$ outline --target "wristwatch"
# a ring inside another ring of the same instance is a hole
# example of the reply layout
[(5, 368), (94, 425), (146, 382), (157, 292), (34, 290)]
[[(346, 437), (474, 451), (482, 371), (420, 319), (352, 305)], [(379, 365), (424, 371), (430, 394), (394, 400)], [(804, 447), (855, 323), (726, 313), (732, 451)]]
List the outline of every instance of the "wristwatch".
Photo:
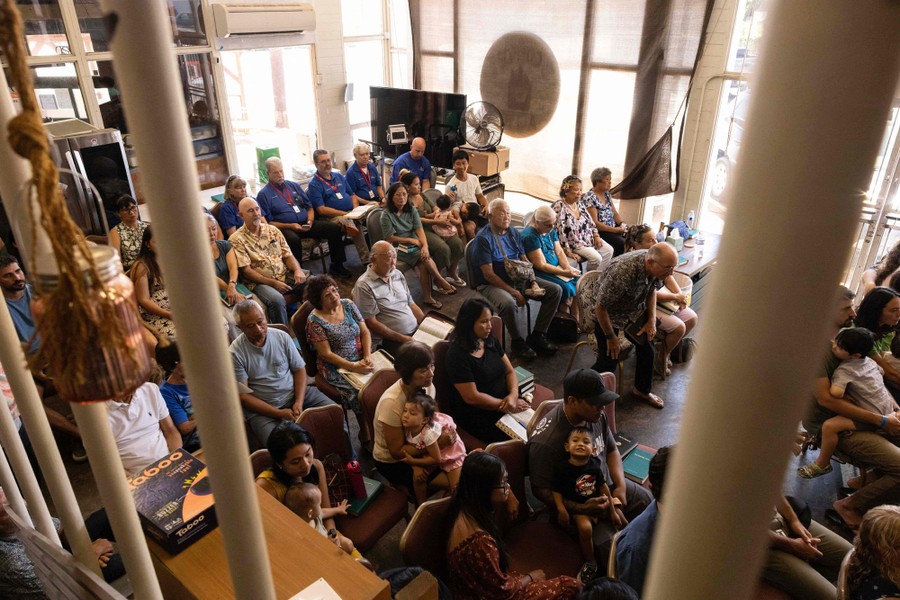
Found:
[(617, 337), (615, 333), (606, 333), (605, 336), (606, 339), (613, 339)]

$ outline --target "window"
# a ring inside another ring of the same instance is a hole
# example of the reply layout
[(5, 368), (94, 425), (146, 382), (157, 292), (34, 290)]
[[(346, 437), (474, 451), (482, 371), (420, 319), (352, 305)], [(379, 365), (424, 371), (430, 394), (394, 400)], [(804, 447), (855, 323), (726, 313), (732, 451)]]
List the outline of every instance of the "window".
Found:
[(371, 112), (369, 86), (385, 86), (389, 81), (386, 68), (386, 58), (391, 55), (387, 51), (387, 36), (385, 24), (385, 7), (383, 2), (372, 2), (372, 0), (342, 0), (343, 35), (346, 78), (348, 85), (352, 87), (352, 96), (347, 103), (352, 137), (354, 141), (371, 139)]
[(255, 174), (264, 175), (264, 165), (258, 164), (257, 151), (276, 147), (285, 164), (287, 179), (304, 179), (299, 175), (294, 175), (291, 168), (302, 173), (312, 166), (312, 152), (317, 147), (315, 94), (311, 82), (315, 82), (310, 45), (283, 48), (225, 51), (221, 53), (225, 89), (228, 99), (228, 108), (237, 156), (236, 171), (253, 180)]
[[(83, 119), (87, 118), (85, 102), (80, 88), (75, 63), (59, 63), (30, 67), (36, 95), (43, 120), (47, 122), (76, 118)], [(12, 85), (11, 74), (5, 67), (6, 80)], [(14, 101), (18, 97), (14, 94)]]

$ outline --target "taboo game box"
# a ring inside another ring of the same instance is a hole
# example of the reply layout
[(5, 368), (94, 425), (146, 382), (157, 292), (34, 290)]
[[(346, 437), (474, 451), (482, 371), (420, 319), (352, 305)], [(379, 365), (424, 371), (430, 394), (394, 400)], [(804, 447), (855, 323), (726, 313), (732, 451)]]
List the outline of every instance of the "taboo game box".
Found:
[(172, 555), (177, 554), (215, 528), (217, 523), (214, 507), (214, 502), (206, 465), (184, 449), (178, 449), (167, 456), (148, 465), (128, 481), (144, 531)]

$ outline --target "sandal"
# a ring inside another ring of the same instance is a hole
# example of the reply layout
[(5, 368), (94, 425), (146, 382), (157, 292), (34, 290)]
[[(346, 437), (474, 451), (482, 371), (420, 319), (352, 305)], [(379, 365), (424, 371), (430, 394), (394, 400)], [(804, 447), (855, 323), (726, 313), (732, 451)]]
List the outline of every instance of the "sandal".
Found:
[(444, 278), (451, 284), (457, 287), (466, 287), (466, 282), (460, 277), (448, 277)]
[(535, 298), (535, 299), (544, 297), (546, 290), (542, 289), (538, 290), (534, 290), (530, 288), (528, 288), (521, 293), (526, 297), (531, 298)]
[(656, 395), (652, 393), (644, 394), (634, 389), (632, 392), (633, 395), (646, 402), (651, 406), (657, 409), (664, 409), (664, 403), (663, 399)]
[(434, 299), (429, 300), (425, 300), (424, 303), (429, 306), (433, 307), (434, 309), (439, 310), (444, 306), (441, 302)]
[(441, 288), (433, 284), (432, 288), (434, 292), (440, 293), (446, 295), (452, 295), (456, 293), (456, 288), (451, 285), (449, 288)]
[(812, 479), (832, 472), (833, 468), (831, 464), (828, 464), (824, 469), (814, 462), (813, 462), (799, 468), (798, 469), (798, 475), (805, 479)]

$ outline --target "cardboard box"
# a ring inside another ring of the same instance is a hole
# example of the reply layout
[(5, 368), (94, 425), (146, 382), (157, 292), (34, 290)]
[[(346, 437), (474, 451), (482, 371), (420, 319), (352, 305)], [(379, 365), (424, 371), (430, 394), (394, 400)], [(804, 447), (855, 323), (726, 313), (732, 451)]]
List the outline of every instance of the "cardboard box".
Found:
[(467, 172), (479, 176), (487, 176), (494, 175), (509, 168), (509, 147), (498, 146), (496, 152), (479, 151), (466, 147), (462, 147), (454, 148), (454, 150), (461, 149), (466, 151), (469, 156), (469, 167)]
[(168, 456), (149, 465), (128, 481), (144, 531), (172, 555), (177, 554), (215, 528), (217, 523), (214, 507), (214, 502), (206, 465), (183, 449), (178, 449)]

